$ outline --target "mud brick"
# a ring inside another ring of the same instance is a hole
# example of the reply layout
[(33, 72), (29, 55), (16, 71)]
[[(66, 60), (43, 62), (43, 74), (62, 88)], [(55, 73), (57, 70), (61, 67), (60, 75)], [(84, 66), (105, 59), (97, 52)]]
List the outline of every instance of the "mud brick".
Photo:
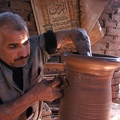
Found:
[(118, 50), (114, 50), (108, 49), (107, 51), (107, 47), (105, 53), (107, 55), (109, 55), (120, 56), (120, 51)]
[(117, 28), (120, 28), (120, 21), (117, 25)]
[(114, 79), (115, 78), (110, 79), (112, 80), (111, 83), (113, 85), (119, 85), (120, 83), (120, 78)]
[(105, 36), (101, 42), (101, 43), (105, 43), (104, 44), (113, 42), (113, 36)]
[(116, 68), (115, 72), (116, 71), (120, 71), (120, 67)]
[(8, 11), (13, 12), (11, 10), (4, 8), (5, 9), (0, 9), (0, 13), (2, 13)]
[(112, 102), (116, 103), (120, 102), (119, 101), (118, 97), (117, 99), (112, 99)]
[(112, 92), (119, 92), (119, 85), (114, 85), (116, 86), (112, 86)]
[(36, 26), (34, 22), (25, 21), (27, 25), (29, 30), (32, 31), (37, 31), (37, 30)]
[(109, 49), (112, 50), (116, 51), (119, 50), (120, 42), (120, 41), (115, 43), (109, 44)]
[(119, 92), (112, 92), (112, 97), (113, 99), (118, 98), (118, 96)]
[[(96, 50), (106, 49), (106, 43), (97, 43), (95, 47)], [(92, 46), (92, 49), (94, 49), (94, 46)]]
[(10, 8), (15, 9), (19, 9), (23, 11), (23, 10), (26, 11), (24, 10), (31, 11), (32, 11), (32, 8), (30, 4), (31, 3), (19, 1), (10, 1)]
[(2, 6), (2, 8), (10, 6), (9, 5), (9, 1), (1, 0), (0, 1), (0, 9)]
[(104, 54), (104, 50), (102, 50), (92, 49), (92, 52), (95, 53), (100, 54)]
[(99, 19), (105, 21), (109, 20), (108, 19), (108, 16), (104, 10), (103, 12)]
[(115, 78), (120, 78), (120, 71), (115, 71), (113, 75), (113, 78), (117, 79)]
[(112, 19), (114, 21), (115, 21), (119, 22), (120, 18), (120, 15), (118, 14), (113, 14)]
[(115, 27), (116, 27), (116, 26), (115, 22), (111, 22), (107, 20), (106, 22), (105, 20), (105, 26), (108, 27), (113, 27), (111, 28)]
[(31, 31), (29, 32), (30, 36), (33, 36), (38, 35), (37, 31)]
[(120, 14), (120, 8), (118, 8), (118, 14)]
[(30, 2), (30, 0), (29, 0), (23, 0), (21, 1)]
[(35, 22), (35, 19), (33, 13), (30, 13), (29, 19), (31, 22)]
[[(108, 34), (109, 35), (118, 35), (119, 37), (119, 29), (111, 28), (107, 28)], [(120, 18), (120, 17), (119, 16), (119, 18)]]
[(26, 11), (24, 12), (20, 10), (15, 10), (15, 13), (19, 14), (25, 21), (28, 21), (29, 19), (29, 12)]

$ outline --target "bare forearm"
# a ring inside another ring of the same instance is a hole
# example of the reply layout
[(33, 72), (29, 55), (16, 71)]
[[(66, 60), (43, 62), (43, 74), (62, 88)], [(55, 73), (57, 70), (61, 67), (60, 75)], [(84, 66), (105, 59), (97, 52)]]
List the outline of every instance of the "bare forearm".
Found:
[(0, 105), (0, 120), (14, 120), (16, 118), (22, 113), (32, 104), (34, 103), (32, 102), (36, 102), (35, 101), (32, 96), (28, 93), (19, 98), (14, 101), (12, 101), (12, 102)]
[(64, 31), (59, 31), (54, 34), (56, 34), (57, 42), (57, 47), (58, 49), (63, 47), (65, 45), (69, 43), (72, 43), (72, 38), (71, 40), (70, 34), (71, 34), (73, 30), (62, 30)]
[(60, 83), (60, 80), (56, 78), (57, 79), (55, 79), (51, 82), (50, 82), (46, 80), (44, 80), (39, 83), (30, 90), (24, 95), (13, 101), (5, 104), (0, 105), (0, 120), (13, 120), (19, 116), (29, 107), (33, 105), (34, 105), (35, 102), (40, 101), (51, 101), (56, 99), (62, 96), (62, 95), (59, 88), (57, 87)]
[(79, 53), (79, 54), (84, 55), (92, 56), (91, 55), (91, 46), (89, 37), (84, 29), (80, 28), (76, 28), (74, 29), (68, 30), (56, 32), (56, 35), (58, 43), (58, 48), (60, 48), (64, 46), (66, 44), (70, 43), (74, 43), (74, 44), (76, 48)]

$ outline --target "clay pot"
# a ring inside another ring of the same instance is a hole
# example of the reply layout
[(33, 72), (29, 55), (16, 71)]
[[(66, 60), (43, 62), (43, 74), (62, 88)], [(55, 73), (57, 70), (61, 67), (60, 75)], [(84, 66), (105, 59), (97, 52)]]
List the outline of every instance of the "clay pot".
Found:
[(120, 58), (112, 56), (110, 56), (94, 54), (93, 55), (92, 57), (80, 55), (72, 53), (65, 53), (61, 55), (66, 64), (66, 77), (69, 85), (68, 86), (65, 90), (64, 92), (64, 96), (60, 103), (60, 107), (59, 111), (58, 120), (110, 120), (111, 114), (110, 112), (111, 110), (112, 97), (111, 90), (111, 79), (113, 75), (113, 73), (116, 68), (116, 67), (120, 66)]

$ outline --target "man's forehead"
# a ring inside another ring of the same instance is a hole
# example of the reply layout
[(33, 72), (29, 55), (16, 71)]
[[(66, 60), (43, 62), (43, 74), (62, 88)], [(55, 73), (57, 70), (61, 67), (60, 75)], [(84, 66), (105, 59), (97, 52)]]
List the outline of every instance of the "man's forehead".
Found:
[(26, 36), (22, 39), (21, 43), (23, 43), (29, 39), (29, 38), (30, 37)]
[(29, 35), (27, 31), (25, 30), (21, 30), (23, 31), (12, 31), (14, 32), (8, 31), (4, 31), (3, 34), (3, 41), (2, 42), (10, 44), (8, 43), (23, 43), (27, 40), (29, 39)]

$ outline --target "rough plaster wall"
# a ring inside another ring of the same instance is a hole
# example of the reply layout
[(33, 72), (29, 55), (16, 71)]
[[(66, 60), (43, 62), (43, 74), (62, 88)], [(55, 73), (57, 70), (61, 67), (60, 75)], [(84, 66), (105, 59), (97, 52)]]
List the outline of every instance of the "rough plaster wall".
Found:
[(105, 35), (101, 40), (92, 46), (92, 51), (95, 53), (105, 54), (109, 55), (120, 56), (120, 0), (110, 0), (109, 4), (107, 6), (99, 19), (101, 25), (104, 31)]

